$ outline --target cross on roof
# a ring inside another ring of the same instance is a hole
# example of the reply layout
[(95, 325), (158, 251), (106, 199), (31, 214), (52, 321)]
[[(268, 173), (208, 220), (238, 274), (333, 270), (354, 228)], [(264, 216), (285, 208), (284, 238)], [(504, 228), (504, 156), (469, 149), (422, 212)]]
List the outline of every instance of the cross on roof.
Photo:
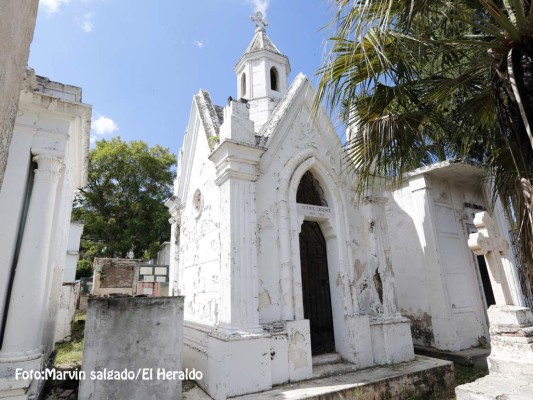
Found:
[(496, 302), (496, 305), (513, 304), (509, 286), (503, 265), (502, 258), (506, 256), (508, 248), (508, 244), (506, 240), (498, 234), (494, 220), (490, 216), (487, 212), (481, 212), (475, 214), (474, 223), (479, 232), (470, 234), (468, 242), (468, 246), (476, 255), (485, 257), (486, 263), (489, 271), (489, 275)]
[(268, 26), (268, 22), (267, 20), (263, 18), (263, 14), (261, 11), (257, 11), (256, 14), (250, 17), (252, 21), (254, 21), (256, 25), (256, 31), (260, 31), (260, 30), (264, 31), (266, 26)]

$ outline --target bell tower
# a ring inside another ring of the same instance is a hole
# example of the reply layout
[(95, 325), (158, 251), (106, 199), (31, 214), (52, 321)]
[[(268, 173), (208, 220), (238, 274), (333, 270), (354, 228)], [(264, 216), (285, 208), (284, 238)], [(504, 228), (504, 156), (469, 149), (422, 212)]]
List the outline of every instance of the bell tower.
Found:
[(275, 107), (288, 91), (288, 78), (290, 71), (289, 59), (282, 54), (266, 34), (265, 28), (269, 24), (260, 11), (250, 18), (255, 22), (256, 26), (255, 34), (250, 44), (234, 68), (237, 79), (237, 97), (248, 100), (250, 112), (250, 118), (254, 123), (254, 129), (257, 133), (270, 117)]

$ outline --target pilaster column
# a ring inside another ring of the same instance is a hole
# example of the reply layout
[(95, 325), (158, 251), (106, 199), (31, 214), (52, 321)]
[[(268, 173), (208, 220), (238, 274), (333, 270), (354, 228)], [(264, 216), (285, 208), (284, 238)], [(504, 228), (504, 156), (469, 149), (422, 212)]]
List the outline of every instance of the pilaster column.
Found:
[(173, 196), (164, 204), (168, 208), (171, 216), (169, 220), (171, 227), (170, 254), (169, 277), (169, 295), (174, 296), (178, 295), (178, 282), (179, 260), (180, 229), (181, 219), (181, 203), (179, 197)]
[(449, 302), (444, 273), (440, 261), (440, 251), (435, 223), (436, 219), (434, 212), (434, 203), (431, 191), (431, 179), (427, 176), (421, 175), (411, 179), (409, 183), (416, 210), (414, 220), (424, 258), (428, 296), (430, 307), (435, 345), (439, 348), (447, 348), (454, 351), (453, 345), (457, 343), (455, 323)]
[(257, 230), (255, 196), (255, 182), (257, 178), (256, 167), (264, 150), (252, 146), (224, 140), (209, 158), (214, 162), (217, 172), (217, 177), (215, 183), (220, 187), (221, 205), (221, 214), (220, 229), (222, 237), (221, 244), (220, 304), (219, 327), (223, 330), (231, 332), (246, 332), (257, 333), (262, 331), (259, 321), (258, 304), (258, 285), (256, 237)]
[(45, 315), (45, 308), (46, 284), (48, 264), (57, 188), (63, 166), (63, 157), (57, 154), (39, 153), (32, 158), (39, 165), (35, 172), (34, 180), (23, 237), (12, 290), (4, 340), (0, 354), (0, 361), (20, 361), (38, 358), (41, 354), (42, 327)]
[(397, 314), (397, 308), (395, 294), (394, 276), (392, 268), (392, 262), (390, 258), (390, 249), (388, 241), (388, 228), (385, 216), (385, 206), (388, 199), (381, 193), (373, 193), (365, 198), (366, 202), (371, 205), (371, 213), (375, 224), (372, 232), (375, 242), (375, 250), (379, 264), (378, 271), (382, 281), (382, 302), (384, 315), (388, 316)]

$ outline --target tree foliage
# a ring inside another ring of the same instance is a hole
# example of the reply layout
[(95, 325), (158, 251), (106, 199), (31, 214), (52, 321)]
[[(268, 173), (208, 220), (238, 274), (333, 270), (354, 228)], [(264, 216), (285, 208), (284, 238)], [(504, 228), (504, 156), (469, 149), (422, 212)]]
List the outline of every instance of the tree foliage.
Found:
[(503, 201), (519, 235), (522, 262), (533, 267), (533, 209), (531, 200), (533, 171), (533, 52), (533, 3), (528, 0), (332, 0), (339, 9), (333, 22), (336, 27), (329, 59), (319, 71), (320, 81), (315, 108), (324, 100), (331, 109), (340, 106), (344, 120), (353, 134), (346, 146), (351, 160), (360, 177), (359, 186), (360, 192), (370, 183), (373, 174), (384, 175), (399, 182), (406, 171), (444, 159), (463, 158), (478, 161), (487, 168), (487, 175), (494, 179), (494, 191)]
[(172, 186), (175, 175), (174, 167), (176, 160), (169, 150), (158, 145), (152, 148), (142, 141), (125, 142), (118, 138), (98, 141), (95, 148), (90, 151), (88, 182), (87, 186), (81, 190), (76, 198), (72, 217), (85, 223), (81, 246), (83, 257), (91, 260), (95, 257), (126, 257), (131, 250), (136, 258), (151, 258), (156, 256), (160, 243), (169, 239), (170, 231), (168, 211), (164, 205), (165, 200), (172, 195)]

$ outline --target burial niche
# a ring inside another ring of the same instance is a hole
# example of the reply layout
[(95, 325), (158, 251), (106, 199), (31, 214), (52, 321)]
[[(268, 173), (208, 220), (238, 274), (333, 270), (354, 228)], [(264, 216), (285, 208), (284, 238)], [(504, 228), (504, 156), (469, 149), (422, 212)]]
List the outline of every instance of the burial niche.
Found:
[[(319, 222), (304, 220), (299, 237), (304, 317), (310, 321), (312, 355), (316, 355), (334, 352), (335, 348), (331, 300), (326, 247), (326, 241), (320, 227)], [(318, 182), (313, 176), (308, 170), (301, 179), (297, 192), (297, 203), (328, 207), (324, 197), (324, 193)]]

